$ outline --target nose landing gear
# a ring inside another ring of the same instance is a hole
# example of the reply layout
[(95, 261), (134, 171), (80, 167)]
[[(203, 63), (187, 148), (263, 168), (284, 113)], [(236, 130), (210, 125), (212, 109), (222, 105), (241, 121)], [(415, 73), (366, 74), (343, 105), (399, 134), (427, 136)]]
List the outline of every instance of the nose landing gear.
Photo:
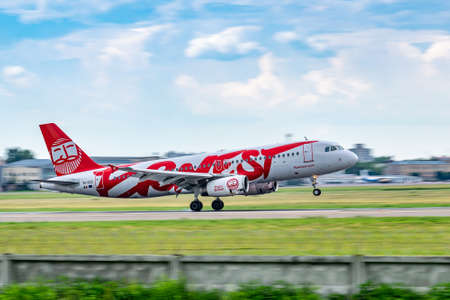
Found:
[(316, 196), (320, 196), (321, 194), (321, 190), (317, 188), (316, 187), (313, 191), (313, 195)]
[(316, 196), (320, 196), (321, 194), (321, 190), (318, 188), (316, 188), (317, 182), (317, 177), (319, 176), (313, 175), (312, 178), (312, 185), (314, 189), (313, 190), (313, 195)]

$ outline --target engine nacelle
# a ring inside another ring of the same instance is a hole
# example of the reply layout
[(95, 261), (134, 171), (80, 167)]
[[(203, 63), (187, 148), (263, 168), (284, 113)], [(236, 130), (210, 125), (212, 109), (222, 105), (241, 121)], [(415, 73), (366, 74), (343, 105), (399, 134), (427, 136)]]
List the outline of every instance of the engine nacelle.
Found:
[(274, 192), (278, 190), (278, 182), (274, 181), (270, 182), (260, 183), (252, 183), (249, 185), (249, 189), (246, 195), (255, 195), (269, 193)]
[(241, 194), (245, 194), (249, 188), (249, 184), (247, 176), (241, 175), (232, 176), (216, 179), (207, 183), (206, 187), (202, 194), (204, 196), (214, 196), (218, 197), (223, 196), (229, 196)]

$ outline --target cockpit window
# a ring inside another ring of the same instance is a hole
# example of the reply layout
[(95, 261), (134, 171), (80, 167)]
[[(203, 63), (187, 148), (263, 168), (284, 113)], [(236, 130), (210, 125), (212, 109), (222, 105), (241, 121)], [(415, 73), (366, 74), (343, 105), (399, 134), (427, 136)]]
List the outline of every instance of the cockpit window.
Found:
[(341, 146), (339, 145), (333, 145), (329, 146), (326, 146), (325, 148), (325, 152), (329, 152), (339, 150), (343, 150), (345, 149)]

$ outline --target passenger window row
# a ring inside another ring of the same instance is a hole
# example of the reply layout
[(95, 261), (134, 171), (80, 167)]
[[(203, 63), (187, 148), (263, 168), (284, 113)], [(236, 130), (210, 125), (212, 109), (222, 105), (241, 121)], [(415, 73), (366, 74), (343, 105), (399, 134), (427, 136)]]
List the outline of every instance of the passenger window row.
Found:
[[(301, 152), (290, 152), (292, 153), (273, 155), (275, 156), (259, 156), (254, 159), (245, 159), (228, 161), (224, 161), (224, 164), (232, 164), (243, 163), (244, 161), (248, 162), (253, 161), (271, 159), (277, 158), (290, 157), (299, 156)], [(180, 168), (176, 168), (176, 171), (186, 171), (190, 170), (197, 169), (197, 166), (194, 165), (193, 167), (191, 166)], [(210, 168), (212, 165), (214, 168), (215, 164), (214, 162), (211, 166), (211, 164), (206, 164), (200, 165), (200, 167), (205, 168)]]

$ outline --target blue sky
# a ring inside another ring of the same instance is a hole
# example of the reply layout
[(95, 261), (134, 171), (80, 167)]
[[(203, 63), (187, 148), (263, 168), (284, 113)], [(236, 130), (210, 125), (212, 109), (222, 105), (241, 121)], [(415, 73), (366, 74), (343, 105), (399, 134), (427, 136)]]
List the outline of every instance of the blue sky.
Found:
[(228, 1), (198, 0), (187, 1), (81, 0), (2, 0), (0, 4), (0, 104), (1, 110), (0, 153), (13, 146), (31, 149), (41, 158), (48, 157), (38, 126), (39, 122), (57, 122), (89, 155), (145, 155), (172, 150), (197, 152), (282, 142), (287, 132), (298, 138), (337, 140), (346, 147), (361, 141), (374, 149), (376, 155), (394, 155), (398, 159), (450, 155), (450, 3), (444, 1), (362, 0), (358, 1), (336, 0), (300, 1), (232, 0)]

